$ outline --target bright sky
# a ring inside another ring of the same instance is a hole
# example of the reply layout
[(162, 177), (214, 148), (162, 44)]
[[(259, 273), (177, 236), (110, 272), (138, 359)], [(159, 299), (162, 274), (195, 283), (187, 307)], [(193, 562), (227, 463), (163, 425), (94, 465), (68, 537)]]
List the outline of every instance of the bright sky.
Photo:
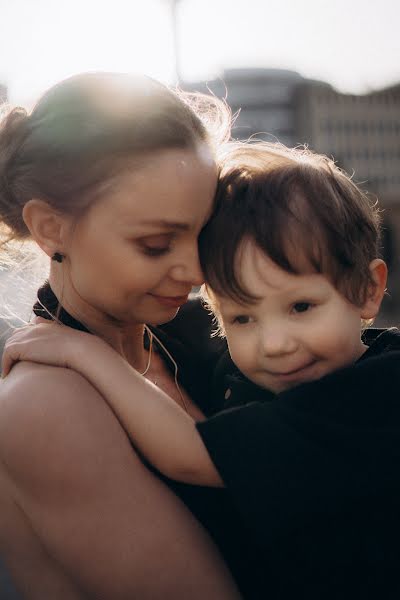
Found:
[[(220, 75), (225, 67), (277, 67), (297, 70), (304, 76), (325, 80), (344, 91), (364, 92), (400, 81), (400, 0), (244, 0), (179, 0), (178, 9), (179, 51), (182, 77), (187, 80), (210, 79)], [(8, 84), (11, 102), (28, 103), (56, 81), (77, 72), (96, 69), (145, 72), (165, 82), (174, 82), (174, 65), (171, 23), (167, 0), (0, 0), (0, 80)]]

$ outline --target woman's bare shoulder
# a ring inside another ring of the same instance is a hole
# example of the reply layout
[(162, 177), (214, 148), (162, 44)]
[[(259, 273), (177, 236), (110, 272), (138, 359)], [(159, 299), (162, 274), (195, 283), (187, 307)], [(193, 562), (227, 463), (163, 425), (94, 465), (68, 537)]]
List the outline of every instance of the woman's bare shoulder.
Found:
[(82, 401), (82, 394), (91, 397), (98, 395), (94, 387), (83, 377), (78, 373), (69, 369), (28, 362), (21, 362), (14, 366), (10, 374), (5, 378), (0, 380), (0, 423), (9, 415), (15, 418), (24, 415), (31, 415), (32, 411), (37, 417), (42, 411), (49, 417), (66, 407), (70, 409), (82, 409), (84, 405)]
[(79, 470), (78, 465), (92, 464), (105, 438), (111, 440), (123, 434), (123, 430), (106, 403), (94, 387), (78, 373), (68, 369), (30, 363), (18, 363), (0, 385), (0, 460), (8, 466), (8, 470), (23, 478), (36, 474), (42, 482), (49, 476), (54, 480), (58, 479), (57, 472), (63, 481), (67, 480), (69, 470), (74, 478)]

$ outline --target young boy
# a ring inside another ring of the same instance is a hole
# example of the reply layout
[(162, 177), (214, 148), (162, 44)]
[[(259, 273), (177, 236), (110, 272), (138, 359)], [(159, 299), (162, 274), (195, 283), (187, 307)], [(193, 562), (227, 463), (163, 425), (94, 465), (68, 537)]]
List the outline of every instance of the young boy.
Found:
[[(391, 389), (399, 390), (400, 335), (396, 329), (380, 330), (365, 329), (378, 313), (385, 290), (387, 270), (379, 255), (379, 219), (377, 210), (351, 180), (328, 159), (303, 151), (260, 144), (235, 146), (225, 155), (214, 214), (200, 238), (200, 253), (206, 280), (207, 300), (215, 314), (220, 332), (226, 336), (229, 350), (218, 361), (215, 377), (221, 412), (195, 425), (191, 416), (138, 374), (106, 344), (87, 334), (87, 352), (82, 353), (82, 333), (44, 325), (43, 340), (35, 345), (29, 332), (17, 333), (7, 350), (4, 367), (6, 373), (13, 361), (21, 358), (66, 365), (81, 372), (102, 393), (125, 426), (134, 443), (147, 460), (168, 477), (193, 484), (227, 487), (258, 547), (270, 564), (272, 597), (287, 597), (290, 589), (308, 597), (362, 597), (390, 582), (398, 561), (396, 529), (390, 526), (400, 498), (398, 468), (400, 457), (400, 404)], [(190, 344), (197, 344), (191, 324), (199, 307), (187, 307), (175, 325), (191, 334)], [(56, 348), (68, 335), (71, 339), (59, 358)], [(290, 565), (289, 575), (283, 565)]]
[[(249, 381), (276, 394), (308, 381), (312, 381), (358, 361), (371, 345), (377, 333), (366, 330), (378, 313), (385, 289), (387, 273), (386, 264), (379, 258), (379, 212), (357, 186), (328, 159), (300, 149), (293, 150), (261, 144), (252, 146), (240, 145), (233, 148), (224, 163), (216, 209), (200, 240), (200, 253), (206, 280), (205, 294), (218, 326), (218, 332), (227, 339), (230, 355), (239, 372)], [(226, 407), (244, 403), (242, 397), (235, 401), (233, 389), (225, 389)], [(392, 330), (384, 335), (387, 339), (398, 334)], [(369, 357), (377, 351), (375, 345), (365, 356)], [(230, 364), (225, 355), (221, 366)]]

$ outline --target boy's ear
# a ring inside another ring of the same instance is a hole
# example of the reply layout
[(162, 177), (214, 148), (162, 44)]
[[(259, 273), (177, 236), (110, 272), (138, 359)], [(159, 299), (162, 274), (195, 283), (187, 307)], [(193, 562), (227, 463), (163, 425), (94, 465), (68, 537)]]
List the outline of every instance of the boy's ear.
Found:
[(374, 284), (370, 286), (367, 299), (362, 308), (361, 318), (367, 320), (375, 318), (379, 312), (380, 306), (386, 290), (387, 274), (387, 264), (381, 259), (375, 259), (370, 263), (369, 267)]
[(64, 253), (65, 247), (67, 228), (67, 217), (61, 214), (46, 202), (36, 199), (32, 199), (25, 204), (23, 211), (23, 218), (27, 227), (30, 232), (32, 237), (46, 254), (51, 257), (56, 252)]

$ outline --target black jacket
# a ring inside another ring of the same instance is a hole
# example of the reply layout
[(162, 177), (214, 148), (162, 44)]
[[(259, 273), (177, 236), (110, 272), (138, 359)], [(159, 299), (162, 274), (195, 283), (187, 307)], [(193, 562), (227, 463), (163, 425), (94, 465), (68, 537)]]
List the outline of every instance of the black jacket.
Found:
[(365, 335), (369, 349), (357, 364), (331, 374), (318, 381), (302, 385), (276, 396), (255, 386), (236, 371), (225, 354), (217, 368), (217, 390), (226, 410), (196, 426), (240, 513), (249, 527), (257, 551), (259, 597), (325, 599), (400, 598), (399, 566), (400, 562), (400, 333), (393, 329), (384, 331), (368, 330)]

